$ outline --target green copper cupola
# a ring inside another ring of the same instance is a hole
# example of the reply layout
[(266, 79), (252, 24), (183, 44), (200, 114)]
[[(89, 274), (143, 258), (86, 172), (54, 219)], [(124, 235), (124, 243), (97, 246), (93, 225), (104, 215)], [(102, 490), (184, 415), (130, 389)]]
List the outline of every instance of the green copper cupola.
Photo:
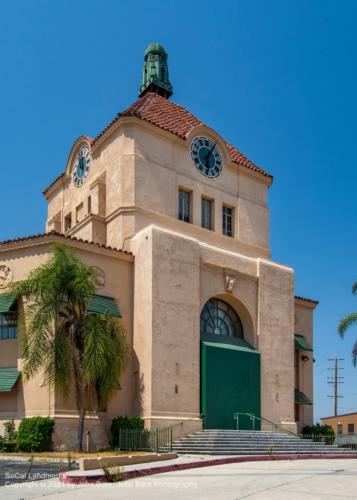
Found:
[(164, 48), (159, 43), (152, 43), (146, 49), (144, 57), (144, 64), (142, 80), (140, 88), (140, 98), (147, 92), (154, 92), (166, 98), (169, 98), (173, 92), (172, 86), (169, 80), (169, 76), (167, 58), (167, 54)]

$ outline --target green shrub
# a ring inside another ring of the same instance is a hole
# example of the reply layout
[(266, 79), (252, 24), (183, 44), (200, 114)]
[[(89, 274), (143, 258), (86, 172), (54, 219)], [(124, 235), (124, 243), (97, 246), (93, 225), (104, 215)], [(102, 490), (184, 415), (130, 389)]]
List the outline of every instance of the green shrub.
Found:
[(17, 447), (20, 451), (33, 452), (49, 451), (51, 447), (52, 434), (54, 429), (54, 420), (48, 417), (34, 417), (30, 418), (26, 418), (21, 421), (17, 434), (16, 443)]
[(302, 431), (303, 437), (311, 439), (315, 442), (322, 442), (326, 444), (330, 445), (334, 444), (335, 440), (335, 433), (332, 427), (327, 425), (322, 425), (318, 423), (315, 425), (309, 426), (305, 426)]
[(0, 451), (5, 452), (11, 452), (15, 451), (16, 447), (16, 439), (17, 433), (15, 429), (15, 424), (13, 420), (11, 420), (3, 423), (4, 429), (4, 437), (0, 437)]
[(118, 446), (119, 440), (119, 429), (144, 429), (144, 420), (140, 417), (117, 416), (113, 419), (111, 424), (112, 442), (113, 446)]
[(9, 441), (5, 438), (1, 436), (0, 437), (0, 452), (14, 452), (16, 449), (16, 442), (14, 441)]
[(16, 433), (14, 420), (9, 420), (11, 421), (5, 421), (3, 424), (5, 432), (4, 434), (4, 438), (8, 440), (15, 440), (16, 438)]
[(302, 434), (306, 435), (321, 436), (334, 436), (335, 434), (334, 430), (331, 426), (327, 425), (322, 425), (318, 423), (315, 425), (309, 426), (305, 426), (302, 430)]

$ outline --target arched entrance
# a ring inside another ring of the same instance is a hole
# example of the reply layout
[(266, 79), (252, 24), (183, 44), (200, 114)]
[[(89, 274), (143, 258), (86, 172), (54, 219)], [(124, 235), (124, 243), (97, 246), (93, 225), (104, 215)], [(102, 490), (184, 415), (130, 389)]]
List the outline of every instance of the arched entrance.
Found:
[[(201, 312), (200, 322), (201, 338), (201, 411), (205, 428), (226, 429), (236, 429), (235, 413), (250, 413), (260, 417), (260, 354), (244, 339), (244, 325), (235, 309), (225, 301), (220, 298), (212, 298), (204, 306)], [(252, 421), (249, 417), (240, 415), (239, 422), (239, 429), (252, 429)], [(255, 430), (260, 428), (256, 421)]]

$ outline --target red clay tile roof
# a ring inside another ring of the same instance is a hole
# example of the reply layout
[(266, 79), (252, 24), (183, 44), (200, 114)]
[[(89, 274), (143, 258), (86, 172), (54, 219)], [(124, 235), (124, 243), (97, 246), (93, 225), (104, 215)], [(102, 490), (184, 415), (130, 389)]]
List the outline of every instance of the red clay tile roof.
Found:
[(316, 305), (319, 304), (319, 301), (307, 298), (306, 298), (299, 296), (295, 296), (295, 299), (311, 303), (316, 304)]
[[(204, 125), (204, 123), (197, 118), (190, 112), (181, 106), (169, 100), (154, 93), (147, 93), (124, 111), (119, 113), (98, 136), (94, 140), (94, 144), (121, 116), (130, 116), (139, 118), (170, 132), (181, 138), (185, 139), (193, 128)], [(272, 179), (272, 175), (266, 172), (251, 161), (233, 146), (227, 143), (227, 146), (233, 162), (244, 166), (262, 174)]]
[(37, 234), (19, 238), (2, 241), (0, 241), (0, 251), (3, 246), (14, 243), (19, 243), (34, 240), (47, 238), (57, 240), (55, 239), (64, 240), (78, 242), (105, 249), (129, 255), (134, 255), (130, 252), (113, 247), (93, 242), (72, 236), (68, 236), (54, 231), (49, 231), (51, 232)]
[(49, 185), (43, 190), (43, 194), (44, 194), (61, 179), (65, 177), (65, 172), (63, 172), (52, 181), (50, 185)]
[[(170, 132), (185, 140), (191, 129), (205, 124), (197, 118), (190, 112), (181, 106), (169, 100), (154, 93), (147, 93), (143, 96), (125, 110), (117, 114), (114, 118), (99, 134), (95, 139), (87, 138), (92, 145), (109, 130), (111, 126), (115, 123), (122, 117), (136, 117)], [(273, 176), (259, 167), (250, 160), (237, 149), (231, 145), (227, 143), (227, 147), (233, 162), (257, 172), (273, 180)], [(66, 174), (61, 174), (44, 190), (44, 194), (51, 187)]]

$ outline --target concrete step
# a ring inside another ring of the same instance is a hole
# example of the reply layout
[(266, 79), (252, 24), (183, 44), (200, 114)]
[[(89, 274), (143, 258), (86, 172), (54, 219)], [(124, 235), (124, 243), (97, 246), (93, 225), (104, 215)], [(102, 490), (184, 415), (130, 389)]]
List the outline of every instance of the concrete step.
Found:
[[(244, 450), (246, 451), (241, 450), (231, 451), (214, 449), (209, 451), (181, 450), (174, 450), (178, 453), (187, 454), (197, 454), (220, 455), (269, 455), (270, 453), (266, 450)], [(283, 455), (287, 454), (310, 455), (313, 453), (322, 454), (331, 454), (346, 455), (350, 454), (354, 455), (356, 454), (352, 449), (348, 452), (336, 451), (327, 451), (323, 452), (319, 451), (300, 451), (289, 452), (281, 450), (272, 450), (272, 455)]]
[(201, 454), (210, 454), (214, 452), (217, 454), (223, 453), (226, 454), (244, 454), (249, 453), (254, 454), (277, 453), (277, 452), (282, 453), (290, 454), (301, 453), (318, 453), (329, 454), (327, 453), (338, 454), (355, 453), (351, 451), (347, 452), (340, 450), (332, 450), (328, 449), (324, 450), (318, 450), (284, 449), (269, 448), (246, 449), (242, 448), (238, 449), (214, 448), (203, 448), (199, 449), (185, 448), (176, 448), (172, 450), (176, 453), (189, 454), (194, 453)]
[(267, 444), (274, 443), (288, 446), (289, 445), (296, 445), (300, 444), (306, 446), (324, 446), (328, 445), (329, 446), (333, 446), (334, 444), (325, 443), (321, 442), (315, 442), (304, 440), (303, 441), (299, 440), (293, 440), (285, 441), (273, 439), (265, 440), (249, 440), (227, 439), (224, 440), (220, 439), (215, 440), (209, 439), (205, 440), (205, 439), (182, 439), (175, 442), (180, 443), (188, 443), (192, 444), (209, 443), (215, 444), (219, 443), (226, 444), (238, 443), (245, 444), (258, 444), (263, 443)]
[(253, 454), (269, 454), (270, 450), (275, 454), (293, 453), (332, 453), (345, 454), (354, 453), (354, 450), (339, 448), (335, 444), (329, 445), (323, 442), (315, 442), (311, 439), (307, 440), (302, 440), (292, 435), (281, 433), (275, 433), (267, 431), (249, 431), (227, 430), (205, 430), (180, 439), (173, 443), (173, 450), (180, 453), (204, 453), (217, 455), (222, 454), (226, 455), (231, 454)]
[(282, 439), (278, 437), (265, 437), (260, 439), (257, 437), (251, 437), (253, 438), (246, 437), (242, 438), (236, 437), (216, 437), (194, 436), (179, 439), (181, 440), (192, 441), (208, 441), (215, 442), (219, 441), (226, 442), (232, 441), (237, 442), (268, 442), (272, 441), (285, 443), (294, 442), (300, 442), (302, 441), (308, 443), (314, 443), (318, 444), (323, 441), (315, 441), (308, 439), (300, 440), (302, 439), (296, 438)]
[(274, 448), (280, 448), (286, 450), (294, 449), (315, 450), (319, 450), (327, 448), (334, 450), (340, 449), (336, 446), (331, 446), (327, 445), (323, 446), (305, 446), (297, 444), (292, 444), (288, 446), (284, 446), (274, 443), (257, 443), (253, 445), (251, 444), (233, 443), (229, 444), (215, 443), (200, 443), (196, 444), (184, 443), (176, 443), (173, 446), (174, 450), (175, 448), (184, 446), (186, 448), (245, 448), (249, 449), (260, 448), (269, 448), (270, 446), (274, 446)]

